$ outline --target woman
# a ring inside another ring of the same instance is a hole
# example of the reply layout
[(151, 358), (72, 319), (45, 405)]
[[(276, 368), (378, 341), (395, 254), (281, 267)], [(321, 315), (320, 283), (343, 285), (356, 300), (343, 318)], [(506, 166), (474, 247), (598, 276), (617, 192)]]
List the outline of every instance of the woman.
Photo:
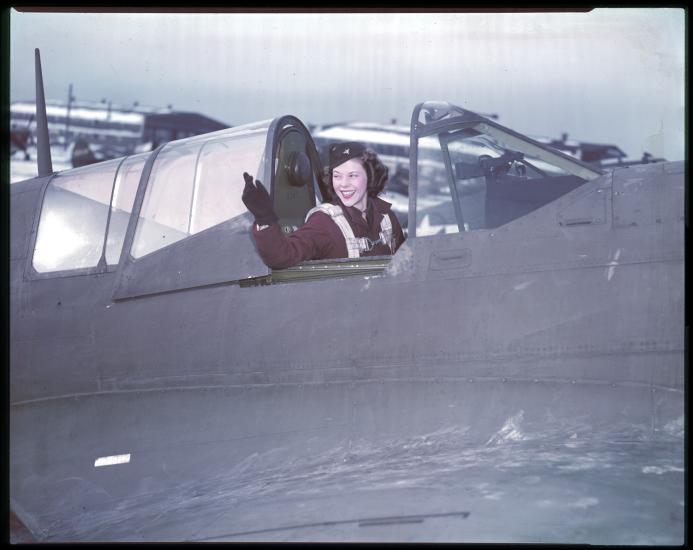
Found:
[(306, 260), (368, 256), (394, 254), (405, 238), (396, 216), (390, 210), (391, 204), (377, 197), (385, 185), (388, 170), (374, 152), (355, 142), (331, 144), (329, 164), (325, 176), (330, 202), (320, 205), (308, 212), (305, 224), (289, 235), (285, 235), (280, 228), (268, 192), (260, 182), (244, 172), (245, 186), (242, 199), (248, 209), (255, 217), (252, 231), (261, 257), (270, 268), (277, 269), (285, 268)]

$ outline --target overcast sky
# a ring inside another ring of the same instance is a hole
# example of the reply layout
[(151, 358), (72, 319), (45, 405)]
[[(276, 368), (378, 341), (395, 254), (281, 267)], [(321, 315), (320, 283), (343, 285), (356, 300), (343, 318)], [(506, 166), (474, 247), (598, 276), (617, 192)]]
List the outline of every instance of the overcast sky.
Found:
[(310, 124), (350, 120), (408, 124), (414, 104), (429, 99), (446, 100), (480, 113), (499, 113), (500, 123), (530, 135), (557, 137), (564, 131), (573, 139), (617, 144), (633, 158), (645, 151), (674, 161), (684, 157), (684, 64), (685, 20), (683, 8), (605, 8), (586, 13), (437, 14), (433, 13), (365, 14), (321, 13), (289, 14), (167, 14), (31, 13), (11, 12), (11, 100), (34, 100), (33, 49), (41, 49), (46, 98), (66, 99), (70, 82), (78, 99), (165, 106), (172, 103), (174, 109), (196, 111), (234, 126), (290, 113)]

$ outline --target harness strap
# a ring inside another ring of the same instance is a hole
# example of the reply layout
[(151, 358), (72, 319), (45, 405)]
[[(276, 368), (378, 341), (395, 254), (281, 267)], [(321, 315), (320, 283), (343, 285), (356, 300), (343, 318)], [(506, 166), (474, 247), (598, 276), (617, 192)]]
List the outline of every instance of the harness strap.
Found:
[(387, 244), (390, 248), (392, 255), (395, 251), (395, 245), (392, 226), (390, 215), (386, 213), (381, 221), (380, 228), (381, 226), (380, 240), (383, 244)]
[(390, 218), (388, 214), (384, 215), (380, 225), (381, 230), (377, 241), (373, 241), (367, 237), (356, 238), (351, 227), (340, 206), (328, 203), (324, 203), (315, 207), (308, 212), (305, 219), (307, 221), (312, 214), (318, 211), (328, 214), (336, 224), (344, 236), (347, 248), (349, 258), (359, 258), (361, 253), (372, 250), (376, 244), (381, 243), (388, 245), (394, 254), (394, 244), (392, 226)]

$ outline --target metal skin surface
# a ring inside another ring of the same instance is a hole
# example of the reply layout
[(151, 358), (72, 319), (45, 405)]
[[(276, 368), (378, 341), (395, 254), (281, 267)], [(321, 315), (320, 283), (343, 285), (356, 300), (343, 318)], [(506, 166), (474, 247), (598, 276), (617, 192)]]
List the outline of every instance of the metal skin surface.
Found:
[[(603, 174), (533, 212), (495, 229), (409, 238), (380, 275), (359, 275), (243, 287), (233, 282), (155, 292), (157, 281), (186, 266), (186, 258), (163, 250), (147, 258), (147, 294), (117, 296), (117, 271), (55, 277), (27, 277), (31, 243), (46, 177), (11, 186), (11, 508), (37, 541), (189, 540), (444, 541), (682, 544), (683, 540), (684, 279), (683, 250), (683, 162), (636, 166)], [(128, 455), (121, 463), (97, 468), (97, 458)], [(198, 254), (190, 268), (197, 276), (205, 269)], [(579, 218), (594, 222), (574, 225), (561, 222)]]

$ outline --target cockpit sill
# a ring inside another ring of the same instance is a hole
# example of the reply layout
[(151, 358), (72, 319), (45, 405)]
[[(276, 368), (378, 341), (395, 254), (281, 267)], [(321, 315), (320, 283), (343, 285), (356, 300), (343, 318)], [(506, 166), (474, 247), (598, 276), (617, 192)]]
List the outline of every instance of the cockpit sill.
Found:
[[(124, 302), (149, 297), (195, 290), (232, 286), (243, 288), (249, 288), (306, 281), (330, 280), (347, 277), (360, 276), (366, 279), (383, 276), (392, 259), (392, 256), (373, 256), (365, 258), (355, 259), (345, 258), (325, 260), (309, 260), (288, 268), (272, 270), (265, 275), (236, 280), (206, 284), (167, 290), (145, 292), (126, 296), (114, 296), (113, 302)], [(68, 275), (75, 276), (75, 272)], [(88, 273), (79, 273), (83, 275)]]
[(345, 258), (341, 259), (305, 261), (295, 266), (279, 270), (273, 270), (267, 276), (251, 278), (239, 281), (241, 287), (291, 282), (302, 280), (311, 280), (328, 279), (347, 276), (358, 275), (366, 277), (381, 275), (390, 263), (392, 256), (373, 256), (364, 258), (354, 259)]

